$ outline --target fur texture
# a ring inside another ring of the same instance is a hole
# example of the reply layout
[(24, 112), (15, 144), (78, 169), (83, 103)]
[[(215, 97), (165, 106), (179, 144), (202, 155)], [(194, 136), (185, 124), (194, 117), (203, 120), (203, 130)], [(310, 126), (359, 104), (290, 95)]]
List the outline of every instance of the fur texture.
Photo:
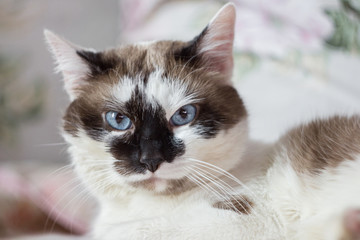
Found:
[[(233, 64), (232, 49), (234, 34), (235, 10), (233, 4), (227, 4), (218, 13), (201, 34), (189, 42), (167, 41), (134, 44), (100, 52), (80, 48), (46, 31), (46, 37), (65, 82), (65, 87), (72, 101), (64, 115), (63, 136), (69, 144), (69, 149), (76, 171), (99, 200), (101, 211), (95, 221), (91, 237), (95, 239), (306, 239), (356, 239), (360, 234), (355, 226), (360, 222), (357, 216), (360, 203), (359, 179), (360, 163), (360, 117), (338, 117), (310, 122), (290, 131), (275, 144), (253, 143), (247, 139), (247, 113), (242, 100), (231, 84), (231, 76)], [(107, 121), (106, 114), (110, 111), (115, 112), (119, 123), (127, 116), (132, 124), (125, 130), (114, 129)], [(196, 109), (195, 117), (185, 125), (174, 125), (171, 118), (179, 112), (185, 119), (189, 114), (183, 107), (189, 105)]]

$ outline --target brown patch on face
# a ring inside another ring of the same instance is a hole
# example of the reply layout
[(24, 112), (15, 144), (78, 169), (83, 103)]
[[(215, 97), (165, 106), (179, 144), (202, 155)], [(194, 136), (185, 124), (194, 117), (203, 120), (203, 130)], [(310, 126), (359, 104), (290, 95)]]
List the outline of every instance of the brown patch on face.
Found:
[(64, 121), (63, 126), (64, 130), (72, 135), (72, 136), (77, 137), (79, 129), (84, 129), (89, 136), (96, 140), (100, 140), (104, 135), (107, 131), (106, 126), (104, 123), (102, 115), (106, 110), (103, 95), (107, 93), (103, 93), (107, 88), (100, 86), (106, 84), (102, 82), (98, 82), (84, 87), (82, 88), (83, 93), (69, 105), (63, 118)]
[(155, 70), (154, 67), (152, 56), (148, 56), (149, 49), (146, 48), (140, 45), (128, 45), (113, 49), (102, 52), (94, 52), (82, 50), (76, 53), (86, 62), (92, 72), (90, 77), (95, 78), (100, 75), (105, 75), (110, 72), (115, 73), (117, 77), (121, 77), (126, 76), (133, 77), (140, 74), (147, 75), (151, 72)]
[(284, 137), (279, 141), (284, 145), (287, 150), (288, 155), (295, 170), (301, 172), (319, 173), (323, 169), (330, 167), (332, 168), (336, 167), (345, 160), (354, 160), (355, 155), (360, 153), (360, 116), (346, 117), (335, 116), (326, 120), (317, 120), (300, 126), (292, 130)]
[(243, 196), (234, 196), (228, 201), (220, 201), (213, 204), (213, 207), (226, 210), (230, 210), (234, 211), (238, 213), (246, 214), (250, 214), (253, 206), (253, 204), (247, 197)]
[(197, 118), (191, 125), (200, 125), (201, 132), (198, 132), (206, 138), (214, 137), (221, 130), (226, 130), (232, 127), (242, 119), (248, 115), (243, 102), (234, 88), (228, 84), (228, 75), (224, 75), (205, 66), (200, 56), (196, 50), (196, 42), (192, 41), (187, 43), (181, 42), (161, 42), (157, 43), (163, 45), (169, 45), (166, 55), (166, 59), (163, 76), (171, 81), (182, 81), (188, 88), (188, 94), (196, 93), (198, 99), (202, 99), (198, 102), (199, 108), (199, 113)]

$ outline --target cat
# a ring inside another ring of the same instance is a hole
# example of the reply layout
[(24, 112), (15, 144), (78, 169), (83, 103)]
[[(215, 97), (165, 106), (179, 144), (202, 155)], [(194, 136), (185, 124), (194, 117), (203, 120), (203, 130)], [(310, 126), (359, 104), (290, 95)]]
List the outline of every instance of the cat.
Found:
[(165, 41), (143, 42), (98, 52), (76, 46), (45, 29), (45, 37), (57, 65), (57, 71), (62, 72), (65, 89), (71, 100), (63, 119), (63, 136), (69, 144), (69, 150), (76, 172), (99, 202), (100, 210), (88, 238), (109, 240), (124, 239), (360, 239), (360, 116), (336, 116), (303, 124), (291, 130), (276, 142), (269, 144), (252, 141), (248, 138), (247, 110), (243, 101), (232, 84), (234, 27), (236, 15), (234, 5), (229, 3), (220, 9), (204, 30), (191, 41)]

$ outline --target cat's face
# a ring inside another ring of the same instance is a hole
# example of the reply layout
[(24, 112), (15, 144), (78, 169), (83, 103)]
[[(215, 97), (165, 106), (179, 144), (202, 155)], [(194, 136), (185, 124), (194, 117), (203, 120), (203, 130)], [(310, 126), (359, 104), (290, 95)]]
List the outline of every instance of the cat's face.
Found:
[(227, 169), (231, 167), (239, 160), (246, 135), (246, 112), (242, 101), (230, 82), (232, 67), (232, 47), (234, 14), (232, 5), (224, 8), (198, 37), (189, 42), (163, 41), (130, 45), (102, 52), (95, 52), (78, 48), (60, 39), (52, 33), (47, 33), (47, 39), (58, 62), (59, 69), (63, 72), (66, 89), (70, 95), (72, 101), (64, 117), (64, 137), (71, 144), (70, 149), (77, 171), (93, 189), (103, 193), (114, 194), (124, 188), (137, 189), (145, 189), (159, 193), (179, 193), (192, 187), (191, 172), (200, 166), (200, 162), (209, 163)]

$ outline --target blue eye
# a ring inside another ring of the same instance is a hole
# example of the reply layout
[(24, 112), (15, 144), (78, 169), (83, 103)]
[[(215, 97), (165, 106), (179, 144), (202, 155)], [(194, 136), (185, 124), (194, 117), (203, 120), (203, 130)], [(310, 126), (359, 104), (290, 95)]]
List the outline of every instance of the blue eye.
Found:
[(190, 104), (182, 107), (178, 110), (175, 113), (171, 118), (170, 120), (171, 122), (174, 126), (180, 126), (189, 123), (195, 118), (197, 110), (195, 106)]
[(131, 120), (127, 117), (126, 116), (114, 111), (110, 111), (106, 113), (105, 118), (108, 124), (115, 129), (120, 130), (126, 130), (130, 128), (132, 124)]

